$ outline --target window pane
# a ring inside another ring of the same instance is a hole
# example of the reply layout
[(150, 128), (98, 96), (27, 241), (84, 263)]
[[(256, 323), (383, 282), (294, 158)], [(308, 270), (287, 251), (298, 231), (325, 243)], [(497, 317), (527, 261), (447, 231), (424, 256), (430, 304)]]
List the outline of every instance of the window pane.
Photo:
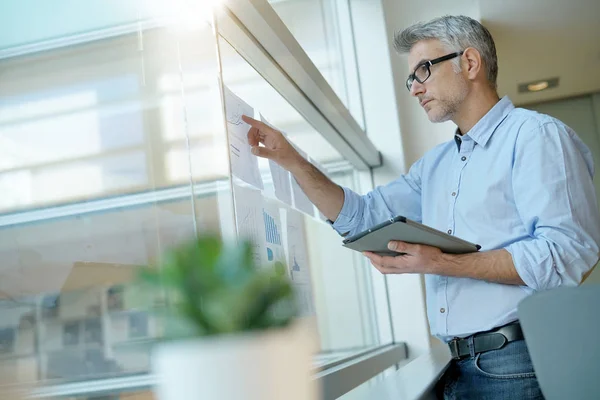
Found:
[[(321, 219), (316, 211), (311, 212), (276, 201), (282, 213), (287, 215), (288, 221), (301, 210), (301, 221), (311, 279), (310, 299), (302, 292), (300, 297), (306, 302), (311, 302), (316, 314), (322, 350), (329, 351), (367, 346), (377, 344), (376, 325), (373, 302), (366, 287), (370, 285), (370, 270), (366, 268), (364, 257), (341, 246), (341, 237)], [(272, 125), (286, 134), (289, 140), (306, 153), (312, 159), (324, 165), (323, 169), (327, 172), (327, 166), (345, 161), (307, 121), (224, 40), (219, 40), (224, 84), (233, 92), (252, 107), (256, 118), (263, 117)], [(354, 170), (346, 163), (345, 169), (330, 176), (337, 182), (360, 192)], [(259, 165), (263, 178), (271, 177), (268, 161), (260, 158)], [(270, 201), (275, 199), (266, 185), (263, 194)], [(291, 259), (289, 267), (293, 278), (295, 261)], [(288, 243), (288, 252), (292, 252), (294, 243)]]
[(313, 62), (361, 127), (365, 128), (364, 121), (354, 47), (349, 5), (347, 0), (268, 0), (270, 4)]
[(236, 52), (230, 44), (221, 38), (220, 43), (220, 51), (222, 63), (222, 71), (224, 84), (239, 97), (254, 108), (258, 119), (260, 114), (271, 124), (283, 132), (301, 149), (306, 152), (310, 152), (311, 157), (322, 163), (341, 160), (342, 156), (316, 130), (267, 82)]
[[(139, 266), (152, 265), (165, 250), (201, 232), (211, 231), (226, 237), (235, 234), (234, 188), (251, 189), (266, 206), (256, 217), (265, 229), (266, 248), (260, 257), (271, 263), (279, 258), (286, 263), (301, 296), (303, 310), (317, 321), (322, 351), (363, 348), (378, 343), (377, 327), (368, 271), (363, 257), (341, 246), (341, 240), (309, 201), (301, 207), (296, 186), (289, 204), (279, 200), (268, 160), (257, 162), (264, 189), (252, 188), (232, 173), (220, 82), (253, 107), (256, 113), (287, 134), (290, 140), (336, 182), (361, 192), (355, 170), (311, 125), (223, 39), (215, 37), (211, 26), (194, 18), (177, 29), (143, 20), (159, 11), (144, 8), (141, 2), (120, 6), (121, 2), (91, 0), (85, 7), (78, 3), (68, 24), (50, 18), (36, 30), (21, 29), (29, 23), (27, 11), (16, 6), (0, 20), (20, 17), (22, 23), (12, 36), (0, 36), (0, 48), (13, 56), (0, 59), (0, 185), (0, 259), (0, 387), (5, 384), (58, 384), (148, 373), (150, 366), (150, 349), (166, 330), (158, 318), (140, 308), (140, 293), (131, 285)], [(323, 67), (349, 105), (355, 104), (346, 69), (334, 62)], [(166, 307), (165, 295), (160, 290), (143, 299), (157, 309)], [(222, 76), (218, 76), (217, 43), (220, 47)], [(30, 0), (29, 5), (48, 6), (43, 0)], [(61, 15), (44, 8), (45, 16)], [(67, 3), (56, 2), (57, 10)]]
[[(152, 264), (164, 250), (195, 235), (195, 228), (220, 232), (223, 227), (221, 216), (230, 214), (226, 186), (229, 176), (217, 76), (216, 42), (211, 26), (205, 24), (184, 32), (165, 28), (145, 29), (105, 38), (97, 31), (97, 40), (0, 61), (0, 186), (4, 194), (0, 200), (0, 256), (3, 261), (0, 275), (0, 366), (2, 383), (63, 382), (142, 373), (149, 370), (149, 351), (153, 341), (164, 333), (158, 319), (140, 309), (138, 295), (130, 285), (139, 266)], [(164, 307), (164, 300), (159, 292), (151, 299), (156, 307)]]

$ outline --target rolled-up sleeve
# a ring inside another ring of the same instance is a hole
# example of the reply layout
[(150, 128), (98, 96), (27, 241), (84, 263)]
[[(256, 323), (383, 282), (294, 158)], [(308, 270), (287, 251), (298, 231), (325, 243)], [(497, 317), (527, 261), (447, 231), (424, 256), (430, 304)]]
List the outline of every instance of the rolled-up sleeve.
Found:
[(594, 171), (592, 155), (570, 129), (556, 122), (540, 124), (532, 129), (523, 130), (519, 135), (515, 147), (513, 169), (513, 190), (517, 209), (529, 236), (509, 244), (506, 249), (511, 255), (517, 272), (526, 285), (535, 290), (578, 285), (584, 275), (597, 263), (600, 238), (600, 220), (594, 185), (592, 181)]
[(421, 221), (421, 177), (423, 160), (421, 159), (414, 164), (406, 174), (384, 186), (380, 186), (365, 195), (360, 195), (347, 188), (343, 187), (344, 195), (344, 205), (332, 226), (341, 236), (353, 235), (393, 217), (400, 215), (417, 221)]

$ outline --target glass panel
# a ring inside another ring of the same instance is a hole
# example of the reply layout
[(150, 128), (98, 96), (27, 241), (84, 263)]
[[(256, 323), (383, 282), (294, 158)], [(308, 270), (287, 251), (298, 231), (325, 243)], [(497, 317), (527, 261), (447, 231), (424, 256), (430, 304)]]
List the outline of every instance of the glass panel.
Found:
[[(211, 26), (201, 22), (192, 29), (142, 28), (115, 36), (104, 31), (94, 31), (89, 40), (77, 44), (0, 60), (0, 187), (4, 193), (0, 201), (0, 349), (1, 384), (74, 381), (142, 373), (149, 370), (149, 347), (164, 329), (153, 316), (138, 310), (135, 291), (129, 285), (138, 266), (150, 264), (167, 248), (194, 235), (196, 229), (224, 232), (230, 228), (231, 200), (225, 138), (219, 94), (216, 43)], [(165, 305), (159, 292), (154, 299), (156, 308)], [(37, 40), (47, 40), (49, 32), (41, 32)], [(61, 37), (67, 43), (73, 36)]]
[[(322, 351), (333, 351), (370, 346), (380, 344), (373, 300), (369, 288), (371, 284), (371, 266), (362, 255), (341, 246), (341, 238), (329, 225), (312, 217), (308, 225), (307, 235), (315, 288), (315, 301), (317, 305), (317, 318), (322, 347)], [(348, 170), (331, 175), (334, 182), (361, 193), (355, 171)]]
[(342, 160), (340, 153), (335, 149), (267, 82), (242, 58), (228, 42), (220, 37), (220, 52), (222, 67), (223, 80), (226, 86), (239, 97), (254, 108), (257, 120), (262, 115), (271, 124), (283, 132), (301, 149), (306, 152), (310, 152), (311, 157), (322, 163)]
[[(301, 221), (312, 285), (310, 296), (302, 293), (301, 298), (313, 303), (316, 313), (322, 351), (329, 351), (374, 345), (378, 342), (373, 302), (366, 287), (370, 285), (370, 270), (366, 268), (365, 259), (357, 253), (342, 247), (340, 236), (313, 211), (301, 213)], [(315, 160), (323, 165), (326, 173), (327, 167), (343, 160), (340, 154), (278, 93), (224, 40), (219, 38), (223, 79), (228, 88), (252, 107), (256, 118), (263, 116), (267, 121), (287, 135), (289, 140)], [(337, 182), (360, 192), (354, 171), (349, 165), (345, 171), (332, 176)], [(287, 218), (287, 226), (283, 222), (283, 228), (288, 230), (296, 212), (289, 206), (280, 201), (276, 204)], [(258, 159), (263, 181), (268, 182), (271, 176), (268, 160)], [(265, 185), (264, 195), (274, 200), (269, 187)], [(294, 260), (292, 256), (288, 264), (293, 278)], [(287, 253), (294, 251), (291, 247), (296, 243), (289, 242)], [(305, 211), (294, 203), (296, 210)], [(244, 184), (234, 179), (235, 184)]]
[[(0, 202), (0, 359), (0, 386), (16, 384), (54, 384), (148, 373), (150, 349), (165, 330), (157, 319), (139, 309), (139, 293), (130, 285), (139, 266), (151, 264), (166, 249), (200, 232), (210, 230), (225, 236), (236, 234), (227, 139), (218, 77), (216, 41), (212, 28), (195, 12), (188, 12), (190, 22), (175, 29), (145, 19), (158, 11), (137, 1), (120, 6), (121, 2), (93, 0), (70, 9), (69, 23), (50, 19), (32, 29), (21, 29), (35, 19), (19, 1), (1, 9), (0, 33), (20, 20), (20, 28), (8, 36), (0, 35), (0, 188), (4, 192)], [(312, 290), (303, 292), (304, 301), (318, 322), (323, 352), (377, 344), (373, 300), (367, 295), (370, 282), (362, 258), (340, 246), (340, 239), (309, 203), (307, 212), (295, 211), (275, 198), (268, 161), (258, 163), (266, 189), (258, 193), (282, 212), (283, 223), (265, 210), (257, 217), (271, 228), (265, 232), (267, 242), (281, 246), (294, 234), (305, 242), (305, 260), (287, 259), (292, 275), (305, 277)], [(220, 39), (224, 84), (284, 133), (327, 172), (331, 166), (345, 163), (341, 155), (287, 102), (224, 41)], [(341, 184), (359, 190), (355, 171), (347, 166), (330, 176)], [(28, 6), (38, 6), (46, 16), (63, 14), (50, 12), (46, 1), (29, 0)], [(155, 308), (166, 307), (162, 293), (155, 293), (152, 300)], [(312, 274), (300, 274), (295, 262), (309, 264)], [(297, 232), (287, 229), (292, 217), (297, 218)], [(61, 10), (73, 2), (55, 2), (55, 10)], [(186, 12), (175, 6), (182, 18)]]
[(362, 128), (365, 128), (354, 46), (349, 4), (347, 0), (268, 0), (271, 5), (310, 58)]

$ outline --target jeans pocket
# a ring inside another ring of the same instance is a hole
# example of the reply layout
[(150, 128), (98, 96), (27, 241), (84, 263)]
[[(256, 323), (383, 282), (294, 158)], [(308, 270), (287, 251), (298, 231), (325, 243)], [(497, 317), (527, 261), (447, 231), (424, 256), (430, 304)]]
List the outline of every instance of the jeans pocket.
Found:
[(498, 350), (477, 354), (473, 360), (474, 368), (481, 374), (489, 378), (502, 379), (516, 379), (535, 378), (536, 376), (530, 360), (521, 358), (515, 359), (507, 359), (507, 357), (498, 357), (495, 353), (503, 350)]

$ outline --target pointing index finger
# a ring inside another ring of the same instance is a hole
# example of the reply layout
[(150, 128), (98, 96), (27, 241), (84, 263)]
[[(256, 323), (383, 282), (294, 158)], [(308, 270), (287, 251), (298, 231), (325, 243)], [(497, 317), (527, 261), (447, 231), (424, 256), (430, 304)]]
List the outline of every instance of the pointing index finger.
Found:
[(264, 132), (274, 132), (275, 130), (263, 122), (257, 120), (253, 118), (249, 117), (245, 115), (242, 115), (242, 120), (253, 127), (258, 129)]

